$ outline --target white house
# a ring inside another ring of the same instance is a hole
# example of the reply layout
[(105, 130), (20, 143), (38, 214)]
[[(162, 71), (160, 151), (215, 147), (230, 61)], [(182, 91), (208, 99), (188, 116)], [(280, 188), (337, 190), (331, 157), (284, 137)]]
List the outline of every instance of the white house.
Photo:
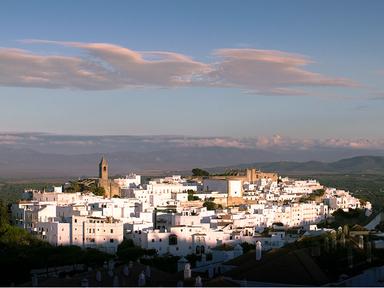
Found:
[(124, 233), (123, 223), (119, 220), (109, 217), (101, 218), (95, 217), (73, 216), (72, 219), (72, 239), (71, 243), (74, 245), (80, 246), (84, 248), (95, 248), (108, 253), (115, 253), (119, 244), (123, 241)]

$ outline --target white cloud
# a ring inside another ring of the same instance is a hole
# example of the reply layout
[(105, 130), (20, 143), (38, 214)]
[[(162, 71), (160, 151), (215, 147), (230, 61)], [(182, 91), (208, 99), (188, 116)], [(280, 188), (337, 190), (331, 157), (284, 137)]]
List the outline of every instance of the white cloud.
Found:
[(223, 137), (217, 137), (213, 138), (198, 138), (170, 139), (169, 142), (172, 143), (179, 145), (177, 146), (186, 147), (212, 147), (235, 148), (248, 148), (246, 144), (247, 143), (244, 143), (239, 139)]
[(222, 137), (176, 137), (168, 139), (166, 138), (160, 139), (159, 142), (165, 143), (176, 144), (177, 147), (220, 147), (229, 148), (252, 149), (262, 149), (301, 150), (309, 150), (315, 148), (339, 148), (362, 149), (373, 149), (384, 150), (384, 139), (342, 139), (334, 138), (322, 139), (300, 138), (294, 138), (283, 136), (277, 134), (272, 136), (264, 136), (244, 138)]
[(38, 147), (52, 147), (56, 145), (62, 145), (74, 147), (86, 147), (90, 145), (94, 146), (101, 145), (107, 147), (115, 147), (114, 145), (122, 145), (118, 147), (128, 147), (132, 145), (143, 147), (144, 144), (154, 144), (156, 149), (184, 147), (213, 147), (232, 148), (247, 149), (284, 150), (308, 150), (320, 148), (338, 149), (340, 148), (362, 150), (360, 149), (375, 150), (384, 150), (384, 139), (373, 139), (363, 138), (357, 139), (335, 138), (322, 139), (304, 138), (293, 138), (281, 135), (250, 137), (246, 138), (224, 137), (201, 137), (179, 136), (85, 136), (75, 136), (48, 134), (39, 134), (31, 135), (27, 133), (0, 133), (0, 145), (12, 145), (16, 147), (31, 147), (32, 150)]

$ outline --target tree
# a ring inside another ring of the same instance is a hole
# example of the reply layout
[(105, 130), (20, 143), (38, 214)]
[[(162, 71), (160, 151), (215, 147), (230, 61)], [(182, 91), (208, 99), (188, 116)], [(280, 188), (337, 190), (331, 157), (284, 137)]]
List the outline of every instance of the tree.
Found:
[(177, 262), (180, 258), (181, 257), (177, 256), (168, 255), (167, 254), (163, 256), (157, 256), (150, 258), (144, 258), (139, 261), (143, 264), (151, 266), (163, 271), (171, 273), (176, 273), (177, 271)]
[(195, 201), (201, 199), (197, 196), (192, 195), (194, 194), (189, 194), (188, 197), (188, 201)]
[(189, 189), (188, 191), (187, 189), (188, 197), (188, 201), (192, 201), (199, 200), (199, 197), (194, 195), (194, 191)]
[(256, 245), (255, 244), (251, 244), (247, 242), (244, 242), (240, 244), (243, 249), (243, 254), (245, 254), (251, 250), (254, 250)]
[(66, 187), (66, 192), (79, 192), (81, 191), (81, 187), (80, 186), (77, 182), (73, 181), (75, 182), (71, 182), (69, 187), (67, 189)]
[(2, 202), (4, 201), (0, 200), (0, 231), (4, 230), (9, 223), (8, 211), (7, 206)]
[(384, 231), (384, 222), (382, 221), (377, 225), (375, 226), (375, 230)]
[(312, 193), (316, 196), (322, 197), (325, 193), (325, 189), (318, 189), (316, 190)]
[(206, 207), (208, 211), (209, 210), (214, 210), (218, 208), (218, 205), (215, 203), (211, 201), (206, 201), (203, 203), (203, 207)]
[(359, 208), (353, 209), (349, 208), (347, 213), (343, 209), (339, 208), (335, 212), (334, 211), (332, 215), (336, 217), (345, 218), (357, 218), (360, 216), (364, 216), (364, 210)]
[(130, 239), (125, 239), (119, 244), (116, 255), (120, 258), (119, 259), (125, 262), (130, 261), (135, 261), (145, 255), (151, 256), (155, 256), (157, 252), (155, 249), (144, 249), (140, 247), (135, 246), (132, 240)]
[(95, 194), (97, 196), (103, 196), (105, 195), (105, 191), (104, 187), (94, 187), (96, 188), (92, 189), (93, 194)]
[(198, 168), (194, 168), (193, 170), (192, 168), (192, 172), (193, 176), (209, 176), (209, 172), (206, 171), (202, 169)]
[(29, 233), (24, 229), (6, 224), (5, 229), (0, 232), (0, 248), (1, 254), (0, 261), (0, 265), (2, 272), (0, 279), (0, 286), (9, 286), (13, 283), (19, 285), (29, 280), (31, 269), (65, 265), (70, 265), (78, 263), (83, 263), (88, 265), (99, 266), (106, 260), (110, 259), (112, 255), (93, 249), (84, 250), (77, 246), (52, 246), (47, 242), (40, 240), (33, 235)]

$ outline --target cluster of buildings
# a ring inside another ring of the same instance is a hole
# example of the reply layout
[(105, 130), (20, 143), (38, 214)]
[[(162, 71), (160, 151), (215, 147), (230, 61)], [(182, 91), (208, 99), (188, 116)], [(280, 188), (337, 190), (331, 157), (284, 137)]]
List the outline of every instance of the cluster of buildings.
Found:
[[(362, 208), (369, 212), (371, 208), (370, 202), (362, 202), (345, 191), (324, 187), (314, 179), (301, 181), (280, 177), (275, 173), (265, 173), (249, 168), (241, 175), (186, 178), (175, 176), (156, 179), (143, 183), (139, 175), (131, 174), (124, 178), (108, 179), (108, 162), (103, 158), (99, 165), (99, 178), (89, 180), (104, 188), (105, 196), (96, 196), (90, 192), (63, 192), (62, 187), (56, 187), (52, 192), (40, 191), (25, 191), (25, 198), (12, 206), (12, 222), (53, 245), (76, 245), (86, 248), (95, 248), (110, 253), (115, 253), (119, 244), (125, 239), (131, 239), (136, 245), (146, 249), (155, 249), (159, 255), (170, 254), (180, 256), (185, 256), (190, 254), (203, 255), (212, 254), (214, 259), (228, 260), (242, 254), (241, 243), (246, 242), (253, 244), (258, 240), (264, 250), (281, 247), (286, 244), (297, 240), (299, 230), (313, 231), (313, 225), (329, 217), (336, 209)], [(208, 203), (214, 204), (214, 210), (208, 210)], [(230, 246), (234, 249), (222, 249)]]

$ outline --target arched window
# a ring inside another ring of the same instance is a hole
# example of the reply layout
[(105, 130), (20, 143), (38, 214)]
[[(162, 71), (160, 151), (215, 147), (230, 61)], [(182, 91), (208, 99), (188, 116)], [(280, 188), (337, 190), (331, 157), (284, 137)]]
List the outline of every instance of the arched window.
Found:
[(196, 246), (196, 253), (198, 256), (201, 252), (200, 246)]
[(169, 245), (177, 245), (177, 236), (173, 234), (169, 236)]

